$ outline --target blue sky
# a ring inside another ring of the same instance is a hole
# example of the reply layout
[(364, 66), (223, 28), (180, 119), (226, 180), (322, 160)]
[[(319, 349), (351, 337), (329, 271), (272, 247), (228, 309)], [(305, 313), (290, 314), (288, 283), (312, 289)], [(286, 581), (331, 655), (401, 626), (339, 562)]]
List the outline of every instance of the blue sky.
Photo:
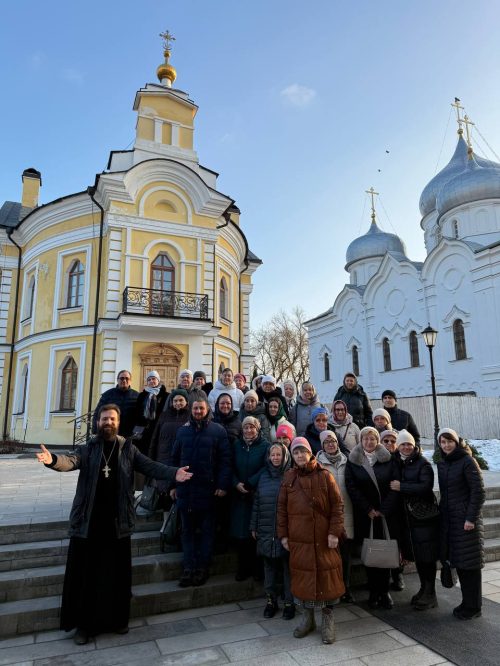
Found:
[[(134, 137), (135, 117), (132, 107), (135, 91), (154, 78), (163, 56), (158, 33), (167, 28), (176, 36), (172, 59), (179, 75), (175, 85), (188, 92), (200, 108), (196, 120), (196, 147), (201, 163), (219, 172), (219, 189), (233, 197), (242, 210), (242, 226), (253, 250), (265, 263), (255, 275), (252, 303), (253, 326), (263, 324), (276, 310), (301, 305), (310, 318), (329, 308), (348, 277), (344, 269), (346, 246), (369, 227), (369, 201), (364, 192), (372, 185), (380, 192), (379, 226), (404, 238), (410, 259), (423, 260), (425, 253), (417, 203), (424, 185), (450, 159), (456, 140), (456, 124), (449, 104), (457, 95), (489, 144), (500, 154), (498, 65), (500, 61), (499, 6), (490, 0), (405, 2), (260, 0), (249, 2), (221, 0), (121, 0), (75, 2), (20, 0), (2, 5), (0, 53), (4, 101), (0, 109), (3, 154), (0, 184), (0, 200), (20, 200), (22, 170), (33, 166), (43, 173), (42, 203), (86, 188), (106, 165), (110, 150), (129, 148)], [(483, 142), (475, 145), (478, 153), (496, 159)]]

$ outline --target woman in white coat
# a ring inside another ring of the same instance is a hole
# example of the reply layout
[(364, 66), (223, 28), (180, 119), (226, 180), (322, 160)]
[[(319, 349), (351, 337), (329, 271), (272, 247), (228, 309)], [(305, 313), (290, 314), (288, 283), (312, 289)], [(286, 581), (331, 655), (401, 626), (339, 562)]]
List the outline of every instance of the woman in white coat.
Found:
[(322, 445), (322, 449), (316, 456), (318, 462), (324, 467), (333, 475), (341, 493), (344, 504), (344, 535), (339, 541), (339, 548), (342, 560), (343, 572), (343, 579), (345, 587), (345, 593), (340, 599), (346, 603), (354, 603), (355, 600), (350, 591), (351, 552), (354, 535), (354, 526), (352, 502), (346, 489), (345, 480), (345, 472), (347, 461), (347, 457), (341, 452), (335, 432), (328, 430), (320, 432), (320, 440)]

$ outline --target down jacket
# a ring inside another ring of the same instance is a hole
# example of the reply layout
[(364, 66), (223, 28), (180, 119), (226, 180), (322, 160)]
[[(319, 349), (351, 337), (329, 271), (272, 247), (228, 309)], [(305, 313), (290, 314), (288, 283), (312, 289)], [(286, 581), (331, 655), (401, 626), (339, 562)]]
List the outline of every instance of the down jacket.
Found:
[[(190, 415), (190, 411), (187, 405), (185, 409), (176, 410), (172, 407), (166, 409), (161, 414), (151, 440), (148, 455), (152, 460), (155, 460), (164, 464), (168, 464), (176, 437), (178, 429), (189, 421)], [(158, 490), (164, 493), (168, 491), (169, 487), (164, 481), (158, 481), (157, 486)]]
[(136, 405), (139, 394), (136, 390), (129, 388), (126, 390), (121, 390), (117, 385), (102, 394), (94, 410), (92, 421), (92, 433), (96, 435), (99, 408), (107, 404), (114, 404), (120, 408), (120, 421), (118, 434), (124, 437), (128, 437), (131, 435), (135, 425), (136, 411)]
[[(253, 497), (261, 475), (266, 465), (266, 458), (270, 444), (259, 435), (249, 446), (242, 438), (236, 441), (233, 448), (234, 456), (232, 485), (233, 489), (231, 499), (231, 536), (240, 539), (250, 538), (250, 522), (252, 510)], [(243, 494), (235, 488), (240, 482), (244, 483), (246, 488), (250, 492)]]
[(243, 405), (238, 414), (241, 421), (243, 421), (246, 416), (252, 416), (256, 418), (260, 422), (261, 426), (260, 434), (263, 439), (269, 441), (270, 437), (270, 424), (268, 420), (265, 412), (265, 408), (264, 404), (259, 402), (253, 412), (248, 412), (245, 410)]
[(260, 477), (254, 499), (250, 526), (250, 530), (257, 533), (257, 554), (269, 558), (275, 558), (282, 557), (286, 552), (277, 536), (277, 512), (278, 498), (284, 474), (290, 468), (291, 458), (289, 451), (282, 445), (283, 455), (283, 461), (280, 467), (275, 467), (268, 457), (266, 467)]
[[(101, 468), (103, 447), (102, 439), (98, 436), (94, 436), (87, 443), (69, 455), (53, 454), (52, 464), (46, 466), (60, 472), (80, 470), (75, 496), (71, 510), (69, 536), (87, 538), (99, 473)], [(131, 441), (118, 436), (117, 440), (119, 448), (118, 458), (119, 472), (118, 521), (116, 527), (116, 534), (118, 538), (129, 536), (133, 532), (135, 521), (134, 496), (134, 471), (140, 472), (148, 477), (165, 480), (170, 487), (175, 483), (175, 476), (177, 469), (153, 461), (143, 455)]]
[(189, 471), (193, 473), (193, 478), (177, 486), (177, 504), (179, 509), (192, 510), (207, 510), (214, 506), (216, 489), (229, 490), (231, 481), (231, 453), (226, 431), (221, 425), (213, 423), (209, 418), (198, 422), (191, 416), (189, 422), (178, 429), (176, 438), (170, 458), (170, 463), (178, 467), (189, 466)]
[(420, 434), (413, 418), (410, 413), (395, 406), (396, 407), (389, 408), (385, 407), (386, 411), (390, 414), (392, 427), (399, 431), (405, 429), (413, 436), (417, 445), (419, 445), (420, 439)]
[[(391, 538), (397, 538), (400, 513), (400, 493), (390, 489), (390, 480), (400, 480), (400, 473), (397, 465), (388, 451), (379, 443), (375, 449), (376, 461), (372, 468), (378, 483), (378, 490), (367, 470), (368, 462), (361, 444), (354, 448), (349, 455), (345, 477), (347, 490), (351, 498), (353, 507), (355, 538), (357, 542), (362, 542), (364, 538), (369, 536), (371, 520), (368, 514), (372, 509), (379, 510), (386, 518)], [(374, 538), (382, 538), (382, 521), (376, 518), (374, 525)]]
[[(482, 506), (485, 500), (485, 493), (481, 471), (477, 463), (470, 454), (468, 447), (458, 447), (446, 456), (441, 452), (443, 460), (438, 463), (438, 475), (440, 491), (441, 539), (441, 560), (449, 560), (453, 567), (468, 570), (481, 569), (484, 565), (484, 532), (482, 516)], [(464, 531), (464, 523), (467, 520), (475, 524), (474, 530)]]
[(228, 386), (223, 384), (219, 379), (215, 384), (208, 397), (208, 402), (212, 411), (215, 411), (216, 402), (222, 393), (229, 394), (232, 400), (233, 410), (237, 412), (239, 411), (244, 399), (244, 395), (242, 391), (235, 386), (237, 385), (233, 382)]
[[(439, 555), (439, 516), (426, 520), (415, 520), (405, 508), (406, 515), (402, 514), (400, 546), (405, 560), (428, 563), (437, 561)], [(412, 455), (403, 460), (398, 451), (394, 455), (394, 459), (399, 467), (401, 476), (400, 485), (400, 492), (403, 502), (403, 508), (409, 500), (418, 499), (430, 504), (434, 501), (434, 473), (431, 463), (422, 454), (420, 448), (416, 447)]]
[(362, 386), (358, 384), (352, 389), (347, 389), (344, 385), (340, 386), (333, 400), (341, 400), (347, 405), (348, 413), (352, 415), (354, 423), (360, 428), (372, 425), (372, 409), (371, 404)]
[(340, 536), (343, 531), (343, 503), (339, 489), (332, 475), (312, 458), (304, 468), (293, 468), (285, 474), (278, 501), (278, 538), (288, 537), (290, 555), (291, 591), (295, 597), (303, 601), (330, 601), (341, 597), (345, 590), (342, 575), (342, 564), (338, 548), (332, 549), (328, 548), (328, 535)]

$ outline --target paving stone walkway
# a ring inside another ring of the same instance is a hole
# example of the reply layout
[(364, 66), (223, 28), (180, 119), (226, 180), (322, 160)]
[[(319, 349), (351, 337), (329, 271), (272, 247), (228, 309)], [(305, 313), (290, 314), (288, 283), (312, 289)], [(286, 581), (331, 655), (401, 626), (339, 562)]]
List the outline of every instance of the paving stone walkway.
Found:
[[(34, 633), (0, 641), (0, 665), (33, 666), (171, 666), (236, 663), (240, 666), (320, 666), (331, 664), (342, 666), (428, 666), (453, 663), (393, 628), (382, 618), (377, 618), (356, 605), (336, 606), (337, 640), (333, 645), (323, 645), (318, 630), (300, 641), (291, 636), (297, 620), (286, 622), (278, 616), (269, 621), (263, 618), (263, 599), (235, 603), (187, 610), (131, 620), (129, 633), (125, 635), (106, 634), (97, 637), (84, 646), (76, 646), (65, 632), (55, 631)], [(67, 519), (78, 475), (52, 473), (34, 460), (0, 456), (0, 525)], [(500, 562), (488, 563), (484, 573), (485, 597), (500, 602)]]

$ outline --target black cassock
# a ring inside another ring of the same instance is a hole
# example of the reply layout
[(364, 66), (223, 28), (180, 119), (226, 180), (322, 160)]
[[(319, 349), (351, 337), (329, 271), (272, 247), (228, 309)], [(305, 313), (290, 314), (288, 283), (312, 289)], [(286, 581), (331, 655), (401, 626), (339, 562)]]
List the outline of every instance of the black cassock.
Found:
[[(115, 631), (127, 626), (129, 619), (131, 591), (131, 546), (130, 537), (116, 538), (116, 521), (118, 514), (119, 473), (118, 462), (118, 443), (113, 447), (113, 443), (105, 441), (96, 490), (90, 521), (88, 538), (71, 537), (69, 546), (63, 590), (61, 613), (61, 629), (68, 631), (76, 627), (85, 630), (91, 635), (109, 631)], [(104, 457), (108, 458), (109, 474), (107, 478), (102, 470), (106, 463)]]

